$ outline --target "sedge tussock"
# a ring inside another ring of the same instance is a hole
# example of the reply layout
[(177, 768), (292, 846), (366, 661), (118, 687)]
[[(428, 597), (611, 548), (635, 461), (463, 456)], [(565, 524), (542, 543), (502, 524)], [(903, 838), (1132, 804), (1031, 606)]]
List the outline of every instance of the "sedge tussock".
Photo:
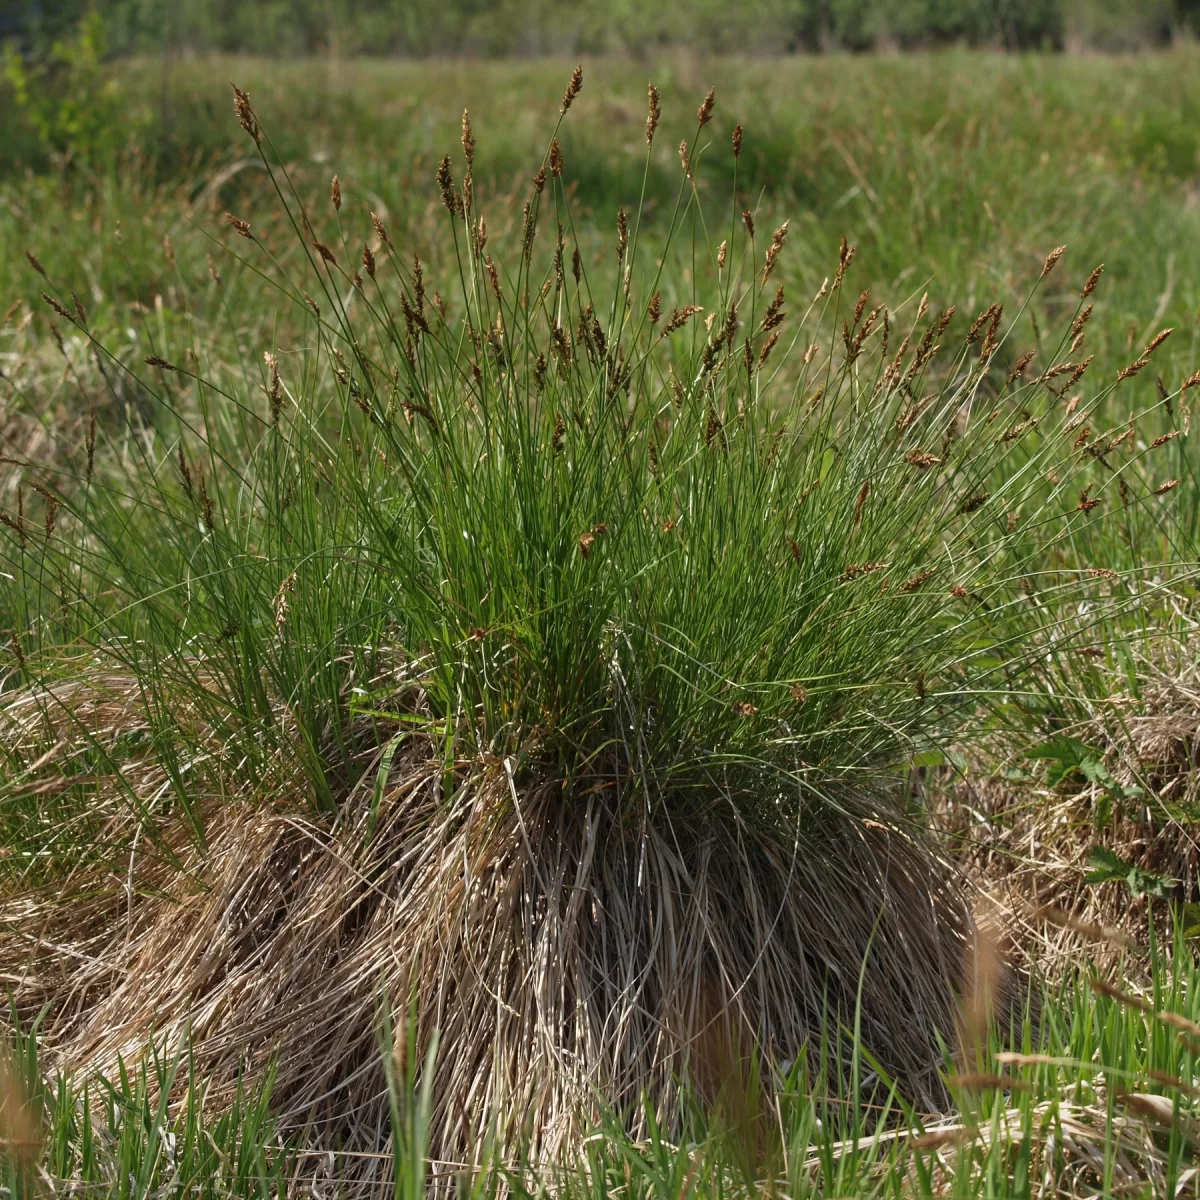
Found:
[[(650, 1109), (677, 1126), (686, 1085), (711, 1093), (740, 1055), (813, 1060), (825, 1022), (860, 1026), (863, 1044), (916, 1106), (945, 1102), (938, 1064), (980, 953), (960, 876), (940, 857), (923, 813), (897, 781), (913, 752), (968, 727), (980, 703), (1048, 651), (1032, 634), (1071, 601), (1119, 606), (1064, 557), (1071, 534), (1109, 518), (1095, 507), (1104, 464), (1065, 434), (1070, 416), (1044, 378), (1004, 388), (1002, 306), (993, 303), (952, 351), (952, 305), (931, 318), (928, 297), (890, 359), (886, 310), (861, 288), (838, 355), (832, 315), (784, 309), (785, 219), (759, 257), (752, 212), (727, 248), (638, 244), (645, 213), (615, 212), (618, 255), (585, 256), (574, 233), (573, 186), (558, 136), (505, 219), (485, 220), (474, 127), (462, 119), (463, 184), (444, 154), (422, 172), (453, 268), (380, 219), (324, 241), (275, 161), (244, 93), (235, 92), (238, 120), (277, 187), (283, 216), (254, 215), (264, 243), (294, 223), (302, 253), (271, 259), (304, 322), (306, 344), (258, 350), (247, 389), (153, 357), (143, 400), (164, 410), (173, 436), (141, 441), (135, 489), (100, 461), (81, 505), (66, 494), (39, 538), (23, 476), (0, 533), (32, 619), (13, 634), (20, 691), (5, 694), (4, 746), (21, 781), (15, 824), (35, 841), (52, 818), (67, 849), (19, 860), (30, 873), (1, 894), (0, 961), (24, 1013), (46, 1004), (48, 1045), (65, 1068), (112, 1067), (156, 1034), (191, 1051), (223, 1094), (275, 1062), (275, 1103), (287, 1129), (313, 1128), (325, 1144), (378, 1152), (389, 1104), (378, 1039), (382, 998), (414, 995), (420, 1054), (439, 1037), (430, 1144), (434, 1158), (464, 1162), (488, 1143), (552, 1159), (575, 1147), (602, 1100), (644, 1133)], [(704, 148), (682, 143), (678, 232), (692, 226)], [(836, 307), (857, 253), (843, 238), (827, 302)], [(227, 217), (250, 258), (271, 257), (245, 220)], [(652, 156), (661, 101), (650, 87), (645, 151)], [(95, 853), (80, 863), (67, 850), (90, 829)], [(564, 117), (583, 85), (577, 70), (559, 106)], [(74, 745), (69, 763), (44, 758), (61, 741)]]

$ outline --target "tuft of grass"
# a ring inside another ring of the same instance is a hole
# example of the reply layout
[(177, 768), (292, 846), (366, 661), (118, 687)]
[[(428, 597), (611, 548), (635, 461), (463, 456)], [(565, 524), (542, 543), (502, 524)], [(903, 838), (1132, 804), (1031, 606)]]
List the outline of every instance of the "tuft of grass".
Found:
[[(946, 1102), (938, 1066), (970, 968), (971, 920), (957, 880), (936, 855), (919, 805), (896, 784), (901, 768), (1039, 685), (1062, 654), (1112, 624), (1153, 621), (1184, 571), (1142, 556), (1139, 539), (1167, 527), (1161, 480), (1143, 469), (1143, 451), (1124, 432), (1185, 410), (1183, 379), (1107, 423), (1165, 351), (1155, 329), (1131, 343), (1119, 374), (1081, 353), (1087, 272), (1050, 241), (1032, 265), (1036, 294), (1056, 287), (1064, 310), (1031, 359), (1019, 338), (1037, 303), (931, 307), (927, 293), (890, 303), (854, 287), (856, 247), (844, 240), (823, 281), (802, 292), (784, 279), (796, 232), (739, 201), (742, 143), (709, 140), (721, 106), (709, 91), (676, 157), (663, 129), (647, 147), (637, 192), (604, 233), (581, 236), (569, 123), (589, 101), (574, 75), (542, 153), (511, 200), (489, 191), (469, 115), (460, 117), (462, 157), (428, 164), (442, 226), (425, 254), (342, 174), (315, 189), (274, 147), (246, 92), (234, 89), (235, 111), (276, 209), (231, 208), (224, 221), (239, 279), (255, 278), (257, 337), (229, 371), (189, 322), (156, 305), (157, 330), (137, 354), (94, 327), (70, 279), (37, 263), (69, 373), (90, 358), (113, 415), (62, 463), (13, 463), (17, 506), (5, 515), (3, 610), (14, 626), (3, 739), (9, 774), (5, 959), (36, 968), (18, 977), (21, 1012), (50, 1004), (49, 1037), (64, 1066), (116, 1070), (160, 1030), (172, 1055), (189, 1044), (223, 1104), (236, 1105), (243, 1074), (274, 1064), (280, 1128), (371, 1158), (397, 1094), (376, 1051), (378, 986), (410, 985), (421, 998), (408, 1055), (443, 1037), (421, 1122), (435, 1158), (470, 1163), (486, 1144), (540, 1161), (568, 1154), (606, 1101), (640, 1141), (673, 1138), (686, 1126), (690, 1091), (711, 1108), (725, 1079), (793, 1060), (821, 1087), (857, 1094), (865, 1073), (881, 1081), (887, 1114)], [(708, 163), (721, 155), (732, 184), (728, 206), (708, 197)], [(843, 1142), (859, 1143), (858, 1125), (825, 1146), (824, 1170), (843, 1180)], [(1111, 558), (1119, 498), (1129, 553)], [(659, 171), (672, 189), (651, 207)], [(49, 931), (30, 941), (17, 916)]]
[[(646, 258), (644, 188), (661, 147), (648, 135), (641, 204), (618, 211), (605, 260), (586, 263), (576, 236), (564, 120), (582, 90), (576, 70), (515, 224), (497, 235), (475, 175), (476, 136), (463, 112), (461, 167), (442, 156), (435, 173), (447, 231), (436, 276), (379, 215), (349, 225), (349, 187), (336, 177), (318, 210), (275, 153), (246, 92), (234, 88), (234, 111), (276, 195), (278, 221), (227, 214), (243, 266), (309, 319), (303, 342), (256, 351), (261, 381), (250, 389), (203, 367), (204, 346), (159, 347), (135, 363), (93, 333), (80, 300), (45, 271), (47, 305), (153, 418), (127, 417), (118, 460), (63, 485), (37, 484), (5, 527), (19, 688), (6, 710), (8, 754), (22, 781), (7, 819), (42, 918), (95, 945), (89, 1015), (64, 1047), (67, 1060), (120, 1061), (147, 1033), (121, 1013), (153, 1014), (179, 1046), (204, 996), (204, 1070), (237, 1079), (230, 1051), (271, 1008), (283, 1103), (293, 1121), (323, 1104), (331, 1137), (363, 1135), (347, 1112), (381, 1105), (369, 989), (402, 946), (422, 995), (421, 1038), (445, 1033), (431, 1137), (438, 1157), (468, 1158), (487, 1136), (551, 1156), (573, 1144), (595, 1093), (625, 1105), (649, 1087), (667, 1124), (680, 1120), (680, 1080), (721, 1080), (752, 1047), (799, 1059), (823, 1023), (848, 1021), (906, 1094), (932, 1104), (943, 1091), (932, 1066), (964, 974), (968, 912), (927, 843), (919, 813), (889, 781), (912, 754), (959, 730), (986, 697), (1123, 605), (1101, 604), (1071, 548), (1105, 520), (1097, 490), (1111, 488), (1076, 433), (1121, 380), (1082, 403), (1066, 395), (1091, 367), (1065, 327), (1034, 378), (1006, 361), (1011, 332), (997, 303), (970, 322), (921, 298), (894, 309), (850, 290), (856, 247), (844, 241), (822, 287), (797, 301), (780, 281), (791, 225), (763, 226), (733, 198), (725, 213), (700, 202), (713, 91), (682, 144), (666, 231)], [(342, 996), (341, 1033), (313, 1060), (314, 994)], [(101, 875), (116, 856), (130, 859), (124, 906)], [(306, 809), (302, 842), (271, 808)], [(65, 900), (86, 879), (93, 894), (86, 919)], [(1040, 263), (1039, 284), (1066, 267), (1060, 246)], [(139, 840), (145, 849), (135, 936), (132, 897)], [(41, 944), (44, 977), (63, 971)], [(427, 918), (435, 895), (449, 928)]]

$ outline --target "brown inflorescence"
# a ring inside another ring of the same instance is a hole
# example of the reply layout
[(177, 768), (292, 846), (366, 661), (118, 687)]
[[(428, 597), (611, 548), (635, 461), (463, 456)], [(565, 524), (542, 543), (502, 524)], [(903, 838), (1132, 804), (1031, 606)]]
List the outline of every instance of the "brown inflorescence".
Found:
[(651, 81), (648, 85), (648, 109), (646, 127), (646, 141), (648, 146), (652, 145), (653, 141), (661, 116), (661, 108), (659, 92), (656, 86)]
[(245, 132), (250, 135), (257, 145), (261, 146), (262, 138), (261, 131), (249, 100), (249, 96), (247, 92), (231, 84), (234, 92), (234, 107), (239, 123)]
[(582, 65), (578, 64), (572, 74), (562, 100), (560, 111), (561, 115), (565, 115), (568, 111), (581, 90), (583, 76)]

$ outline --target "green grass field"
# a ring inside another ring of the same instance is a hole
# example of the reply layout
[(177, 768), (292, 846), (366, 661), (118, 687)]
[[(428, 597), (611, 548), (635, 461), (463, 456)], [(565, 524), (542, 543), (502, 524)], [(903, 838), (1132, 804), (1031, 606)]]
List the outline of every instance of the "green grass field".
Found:
[(763, 60), (670, 55), (584, 63), (582, 91), (559, 104), (573, 63), (137, 60), (76, 78), (75, 104), (0, 94), (15, 130), (0, 152), (0, 630), (0, 968), (12, 996), (0, 1139), (9, 1193), (269, 1195), (293, 1191), (668, 1195), (1187, 1195), (1197, 1193), (1196, 766), (1200, 707), (1195, 677), (1200, 478), (1190, 425), (1200, 379), (1200, 55), (1187, 48), (1130, 58), (940, 54)]

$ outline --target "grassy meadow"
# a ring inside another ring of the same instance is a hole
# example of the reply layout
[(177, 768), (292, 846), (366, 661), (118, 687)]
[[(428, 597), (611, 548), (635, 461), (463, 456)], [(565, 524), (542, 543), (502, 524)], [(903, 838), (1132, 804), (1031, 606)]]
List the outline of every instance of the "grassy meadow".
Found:
[(77, 61), (73, 93), (9, 72), (0, 171), (0, 966), (11, 1001), (0, 1085), (0, 1160), (9, 1194), (195, 1195), (378, 1194), (1181, 1196), (1195, 1194), (1200, 996), (1197, 986), (1200, 475), (1190, 421), (1200, 385), (1200, 53), (1187, 47), (1130, 57), (940, 53), (756, 59), (684, 53), (574, 62), (220, 58)]

